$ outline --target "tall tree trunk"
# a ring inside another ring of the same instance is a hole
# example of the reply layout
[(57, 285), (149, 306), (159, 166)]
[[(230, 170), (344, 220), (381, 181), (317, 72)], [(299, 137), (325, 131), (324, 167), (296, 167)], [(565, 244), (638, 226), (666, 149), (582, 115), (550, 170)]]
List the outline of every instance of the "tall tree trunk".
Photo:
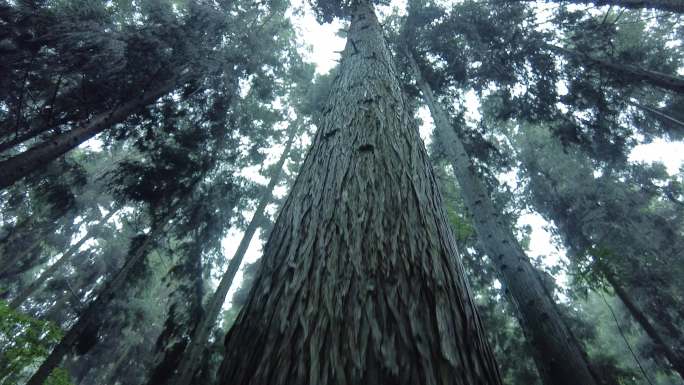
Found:
[[(25, 288), (11, 301), (10, 306), (15, 309), (17, 308), (40, 288), (47, 279), (51, 277), (68, 262), (74, 254), (78, 252), (81, 246), (87, 241), (92, 238), (99, 229), (95, 228), (91, 228), (79, 241), (67, 249), (58, 260), (46, 269), (38, 278), (33, 281)], [(111, 210), (108, 214), (100, 220), (98, 227), (106, 224), (111, 217), (118, 211), (116, 210)]]
[(113, 110), (97, 115), (91, 120), (78, 126), (67, 132), (57, 135), (42, 142), (21, 153), (0, 162), (0, 189), (10, 186), (19, 180), (37, 170), (115, 124), (120, 122), (158, 99), (174, 90), (180, 83), (179, 78), (174, 78), (165, 81), (162, 85), (144, 92), (137, 98), (124, 102)]
[(51, 372), (61, 363), (64, 358), (71, 355), (75, 346), (86, 333), (96, 332), (102, 322), (100, 314), (104, 314), (104, 310), (116, 295), (123, 292), (135, 271), (144, 260), (160, 235), (164, 233), (165, 226), (170, 220), (176, 209), (171, 208), (166, 216), (153, 225), (149, 233), (131, 251), (130, 256), (122, 267), (106, 284), (100, 291), (95, 299), (88, 304), (84, 311), (80, 312), (78, 320), (69, 330), (51, 352), (27, 383), (27, 385), (42, 385)]
[[(271, 202), (273, 191), (280, 179), (284, 164), (289, 157), (292, 145), (299, 128), (296, 122), (290, 129), (289, 135), (283, 152), (276, 165), (268, 185), (259, 203), (235, 253), (229, 263), (228, 267), (208, 304), (207, 309), (192, 336), (190, 344), (182, 358), (175, 377), (169, 383), (173, 385), (189, 385), (199, 367), (203, 352), (206, 348), (208, 338), (217, 319), (231, 285), (252, 239), (263, 218), (266, 207)], [(162, 385), (160, 383), (150, 385)]]
[[(677, 13), (684, 13), (684, 2), (681, 0), (551, 0), (560, 3), (588, 4), (598, 6), (608, 5), (621, 7), (631, 9), (654, 9)], [(527, 1), (534, 1), (532, 0), (524, 0)]]
[(312, 147), (265, 246), (262, 265), (248, 301), (226, 338), (226, 353), (220, 371), (220, 383), (237, 385), (258, 384), (282, 385), (415, 384), (500, 385), (498, 369), (487, 342), (464, 273), (433, 172), (407, 102), (401, 90), (394, 64), (369, 0), (352, 1), (351, 25), (342, 61)]
[(525, 332), (536, 352), (535, 357), (536, 365), (545, 384), (550, 385), (574, 385), (578, 384), (593, 385), (598, 384), (587, 362), (586, 356), (564, 322), (553, 300), (537, 277), (537, 273), (512, 232), (511, 228), (496, 208), (486, 187), (473, 165), (461, 139), (449, 122), (447, 115), (438, 103), (430, 87), (423, 78), (420, 70), (410, 51), (407, 55), (423, 97), (431, 112), (439, 141), (449, 159), (462, 192), (462, 197), (473, 218), (473, 223), (480, 242), (499, 274), (520, 314)]
[(656, 350), (660, 352), (669, 362), (674, 370), (684, 379), (684, 351), (676, 346), (670, 346), (649, 319), (640, 308), (638, 304), (631, 297), (627, 291), (620, 283), (609, 267), (599, 260), (595, 260), (599, 271), (606, 279), (617, 296), (623, 303), (629, 312), (656, 346)]
[(552, 51), (568, 57), (574, 58), (585, 63), (589, 66), (591, 66), (606, 70), (620, 76), (628, 77), (630, 81), (640, 81), (650, 85), (672, 91), (676, 93), (684, 93), (684, 78), (674, 75), (670, 75), (655, 71), (644, 69), (634, 65), (617, 63), (608, 60), (595, 58), (585, 53), (575, 51), (546, 43), (546, 48)]

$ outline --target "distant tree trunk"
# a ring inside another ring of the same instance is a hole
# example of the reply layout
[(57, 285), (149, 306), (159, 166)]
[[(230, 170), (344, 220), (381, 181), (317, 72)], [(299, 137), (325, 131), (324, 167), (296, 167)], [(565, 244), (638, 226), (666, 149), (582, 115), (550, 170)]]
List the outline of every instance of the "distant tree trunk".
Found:
[(492, 261), (520, 314), (526, 335), (531, 339), (531, 346), (536, 350), (535, 359), (536, 365), (545, 384), (555, 385), (598, 384), (586, 360), (586, 356), (564, 322), (552, 298), (545, 289), (529, 259), (513, 234), (510, 226), (496, 208), (486, 187), (473, 165), (461, 139), (449, 122), (448, 117), (436, 100), (430, 87), (423, 78), (420, 69), (409, 51), (407, 55), (419, 87), (432, 114), (439, 142), (449, 159), (462, 192), (462, 197), (473, 218), (473, 223), (480, 243)]
[(621, 300), (629, 312), (656, 346), (656, 350), (660, 352), (670, 363), (675, 371), (684, 379), (684, 353), (681, 347), (671, 346), (665, 339), (640, 308), (638, 304), (633, 300), (627, 291), (620, 283), (609, 267), (599, 260), (595, 260), (599, 271), (606, 279), (613, 289), (618, 298)]
[(588, 54), (571, 50), (553, 45), (547, 44), (546, 48), (557, 53), (580, 60), (588, 65), (609, 71), (620, 76), (628, 77), (630, 81), (640, 81), (650, 85), (672, 91), (676, 93), (684, 93), (684, 78), (674, 75), (670, 75), (655, 71), (644, 69), (634, 65), (617, 63), (607, 60), (595, 58)]
[(196, 240), (192, 240), (185, 254), (179, 256), (180, 260), (171, 270), (166, 278), (175, 288), (170, 295), (168, 308), (169, 309), (163, 329), (155, 344), (155, 360), (149, 376), (148, 385), (159, 385), (167, 383), (174, 376), (174, 372), (180, 363), (191, 336), (196, 328), (202, 312), (201, 306), (203, 297), (202, 245)]
[[(73, 255), (77, 253), (82, 245), (87, 241), (92, 238), (99, 229), (95, 228), (91, 228), (78, 242), (67, 249), (58, 260), (46, 269), (38, 278), (34, 280), (25, 288), (11, 301), (10, 306), (15, 309), (19, 307), (24, 301), (34, 294), (35, 291), (39, 289), (47, 279), (51, 277), (69, 261)], [(99, 221), (98, 227), (106, 224), (111, 217), (118, 211), (116, 210), (111, 210), (108, 214)]]
[(647, 113), (648, 113), (662, 121), (664, 121), (677, 126), (682, 130), (684, 130), (684, 122), (683, 122), (668, 114), (656, 108), (650, 107), (631, 100), (626, 100), (627, 103), (640, 109)]
[[(244, 233), (240, 243), (227, 268), (215, 292), (211, 298), (203, 315), (191, 338), (190, 344), (178, 366), (177, 375), (168, 382), (173, 385), (189, 385), (199, 367), (211, 331), (218, 317), (232, 283), (252, 239), (263, 218), (266, 207), (272, 200), (273, 190), (279, 181), (284, 165), (290, 154), (292, 144), (298, 131), (298, 125), (296, 122), (290, 129), (289, 136), (282, 154), (275, 166), (272, 176), (249, 224)], [(151, 382), (147, 385), (162, 385), (159, 382), (155, 383)]]
[[(601, 6), (605, 5), (616, 6), (631, 9), (654, 9), (677, 13), (684, 13), (684, 1), (680, 0), (551, 0), (558, 3), (591, 4), (589, 5)], [(534, 1), (532, 0), (524, 0), (527, 1)]]
[(12, 148), (49, 130), (48, 128), (43, 128), (45, 129), (34, 130), (27, 132), (21, 134), (16, 136), (12, 139), (7, 140), (1, 143), (0, 144), (0, 153), (4, 152)]
[(368, 0), (353, 1), (348, 39), (315, 140), (265, 247), (261, 268), (247, 302), (226, 338), (226, 352), (219, 376), (221, 385), (268, 385), (416, 384), (499, 385), (501, 380), (473, 302), (427, 154), (400, 86), (394, 64), (372, 6)]
[[(42, 259), (40, 258), (32, 258), (43, 251), (35, 238), (39, 238), (55, 231), (58, 227), (57, 218), (52, 217), (48, 220), (37, 220), (37, 218), (28, 218), (21, 221), (12, 228), (7, 236), (0, 241), (0, 279), (8, 279), (13, 276), (21, 274), (36, 266), (34, 259)], [(23, 237), (30, 235), (28, 240)]]
[(139, 111), (163, 96), (174, 90), (180, 83), (178, 77), (168, 80), (158, 87), (145, 91), (137, 98), (124, 102), (113, 110), (99, 114), (87, 122), (81, 124), (67, 132), (53, 136), (23, 152), (0, 162), (0, 190), (10, 186), (17, 181), (41, 168), (55, 159), (71, 150), (115, 124), (124, 120), (132, 114)]
[(167, 215), (154, 224), (148, 234), (133, 247), (128, 258), (123, 266), (105, 285), (100, 291), (95, 299), (89, 303), (85, 309), (80, 313), (77, 321), (63, 337), (29, 380), (26, 385), (42, 385), (53, 369), (60, 365), (64, 358), (73, 354), (73, 349), (86, 333), (96, 333), (102, 321), (101, 317), (107, 306), (117, 294), (122, 293), (130, 282), (136, 269), (139, 269), (145, 258), (155, 243), (158, 237), (164, 232), (164, 228), (175, 210), (170, 208)]

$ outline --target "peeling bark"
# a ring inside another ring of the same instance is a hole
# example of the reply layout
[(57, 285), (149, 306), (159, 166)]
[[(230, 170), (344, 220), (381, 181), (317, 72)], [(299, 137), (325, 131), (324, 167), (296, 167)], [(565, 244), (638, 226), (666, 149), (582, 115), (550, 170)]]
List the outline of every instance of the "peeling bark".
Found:
[(341, 64), (311, 149), (265, 247), (262, 265), (249, 299), (226, 338), (226, 353), (219, 375), (221, 384), (241, 385), (252, 384), (284, 385), (409, 384), (499, 385), (501, 380), (470, 293), (430, 163), (399, 83), (394, 64), (369, 0), (354, 1), (350, 29)]

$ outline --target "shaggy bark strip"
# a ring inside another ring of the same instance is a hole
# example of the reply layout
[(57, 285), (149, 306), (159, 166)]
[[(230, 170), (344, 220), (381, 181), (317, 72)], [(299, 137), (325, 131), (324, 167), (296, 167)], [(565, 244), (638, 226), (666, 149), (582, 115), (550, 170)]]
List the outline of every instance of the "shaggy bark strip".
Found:
[(357, 0), (354, 7), (347, 45), (319, 130), (299, 176), (281, 212), (264, 251), (263, 264), (248, 301), (226, 339), (226, 354), (220, 372), (220, 383), (233, 385), (334, 384), (456, 384), (460, 385), (501, 384), (499, 374), (485, 337), (468, 287), (427, 155), (400, 88), (392, 59), (370, 2)]

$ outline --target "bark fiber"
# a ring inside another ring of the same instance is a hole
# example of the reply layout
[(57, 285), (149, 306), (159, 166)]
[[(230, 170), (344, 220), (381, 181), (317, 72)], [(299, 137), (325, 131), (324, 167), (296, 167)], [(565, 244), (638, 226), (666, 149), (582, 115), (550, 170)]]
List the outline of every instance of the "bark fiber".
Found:
[(500, 385), (499, 372), (485, 337), (465, 276), (428, 157), (397, 79), (397, 73), (372, 6), (368, 1), (356, 1), (352, 7), (351, 24), (342, 62), (311, 149), (265, 247), (262, 265), (248, 301), (226, 339), (226, 353), (219, 375), (221, 385), (278, 385), (407, 384)]

